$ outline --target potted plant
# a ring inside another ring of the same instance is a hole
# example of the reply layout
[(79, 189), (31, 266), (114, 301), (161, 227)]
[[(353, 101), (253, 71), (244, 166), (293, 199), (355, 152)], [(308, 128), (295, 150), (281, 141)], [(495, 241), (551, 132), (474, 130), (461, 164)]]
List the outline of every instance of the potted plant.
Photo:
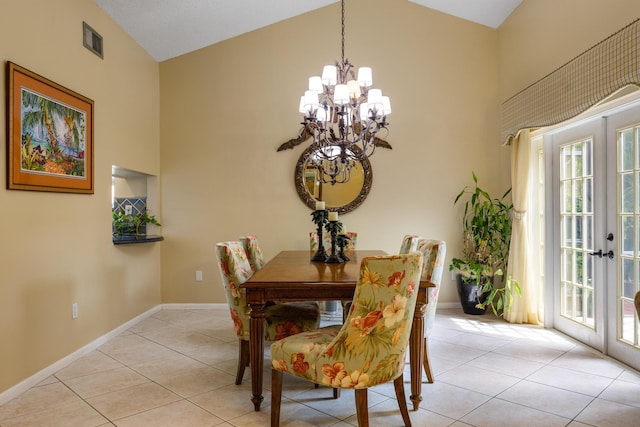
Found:
[(462, 222), (463, 232), (462, 258), (453, 258), (449, 268), (456, 271), (458, 291), (463, 309), (467, 314), (483, 314), (487, 306), (491, 307), (494, 313), (501, 316), (511, 305), (514, 291), (520, 294), (519, 282), (510, 277), (500, 283), (496, 283), (496, 276), (502, 276), (507, 267), (512, 226), (512, 217), (513, 205), (507, 201), (511, 189), (507, 190), (500, 198), (492, 198), (488, 192), (479, 187), (476, 173), (472, 172), (475, 188), (465, 186), (455, 198), (454, 205), (466, 198)]
[(112, 213), (113, 231), (113, 235), (119, 237), (126, 235), (133, 235), (137, 236), (142, 235), (146, 235), (146, 223), (153, 224), (157, 226), (162, 226), (153, 215), (148, 215), (146, 211), (134, 214), (127, 214), (119, 210), (113, 210)]

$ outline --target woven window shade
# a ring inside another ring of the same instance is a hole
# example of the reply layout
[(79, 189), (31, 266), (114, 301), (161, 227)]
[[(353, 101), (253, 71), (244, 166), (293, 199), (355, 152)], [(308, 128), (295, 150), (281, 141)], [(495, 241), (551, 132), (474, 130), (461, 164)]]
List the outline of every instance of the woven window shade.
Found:
[(640, 67), (638, 49), (640, 42), (640, 20), (636, 20), (551, 73), (510, 98), (502, 104), (502, 117), (501, 136), (504, 143), (508, 145), (520, 130), (542, 127), (560, 123), (578, 115), (625, 86), (632, 85), (640, 86)]

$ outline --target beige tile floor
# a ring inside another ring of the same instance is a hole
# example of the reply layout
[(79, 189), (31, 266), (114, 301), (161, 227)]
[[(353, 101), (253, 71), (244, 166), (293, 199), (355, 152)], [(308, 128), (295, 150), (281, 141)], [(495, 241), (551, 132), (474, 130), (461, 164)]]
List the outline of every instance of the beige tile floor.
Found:
[[(262, 412), (254, 412), (250, 399), (251, 389), (249, 371), (241, 386), (234, 385), (237, 345), (227, 310), (221, 309), (164, 309), (156, 313), (16, 398), (0, 407), (0, 426), (190, 426), (269, 426), (269, 369), (265, 369), (264, 403)], [(410, 413), (415, 427), (510, 426), (592, 426), (615, 427), (640, 425), (640, 374), (553, 331), (531, 326), (510, 325), (489, 315), (469, 316), (456, 309), (439, 310), (429, 345), (436, 382), (423, 385), (423, 400), (418, 411)], [(281, 422), (282, 426), (327, 426), (346, 427), (356, 425), (353, 393), (344, 390), (339, 400), (330, 399), (331, 392), (324, 388), (316, 389), (310, 384), (285, 375)], [(402, 426), (392, 386), (383, 385), (369, 391), (371, 426)]]

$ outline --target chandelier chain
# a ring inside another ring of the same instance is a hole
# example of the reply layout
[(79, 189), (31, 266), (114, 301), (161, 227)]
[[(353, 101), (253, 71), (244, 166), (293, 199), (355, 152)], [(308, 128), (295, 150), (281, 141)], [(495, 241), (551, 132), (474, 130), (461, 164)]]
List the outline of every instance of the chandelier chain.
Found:
[(345, 62), (345, 0), (341, 0), (341, 12), (342, 16), (341, 27), (341, 36), (342, 36), (341, 40), (341, 44), (342, 64), (346, 63)]

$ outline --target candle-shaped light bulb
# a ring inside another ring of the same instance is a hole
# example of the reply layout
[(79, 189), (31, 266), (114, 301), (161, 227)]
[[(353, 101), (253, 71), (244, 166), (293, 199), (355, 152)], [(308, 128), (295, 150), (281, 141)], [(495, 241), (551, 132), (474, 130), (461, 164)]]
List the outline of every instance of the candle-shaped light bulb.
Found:
[(356, 99), (360, 97), (361, 93), (360, 87), (356, 81), (354, 80), (349, 80), (347, 83), (348, 92), (350, 97)]

